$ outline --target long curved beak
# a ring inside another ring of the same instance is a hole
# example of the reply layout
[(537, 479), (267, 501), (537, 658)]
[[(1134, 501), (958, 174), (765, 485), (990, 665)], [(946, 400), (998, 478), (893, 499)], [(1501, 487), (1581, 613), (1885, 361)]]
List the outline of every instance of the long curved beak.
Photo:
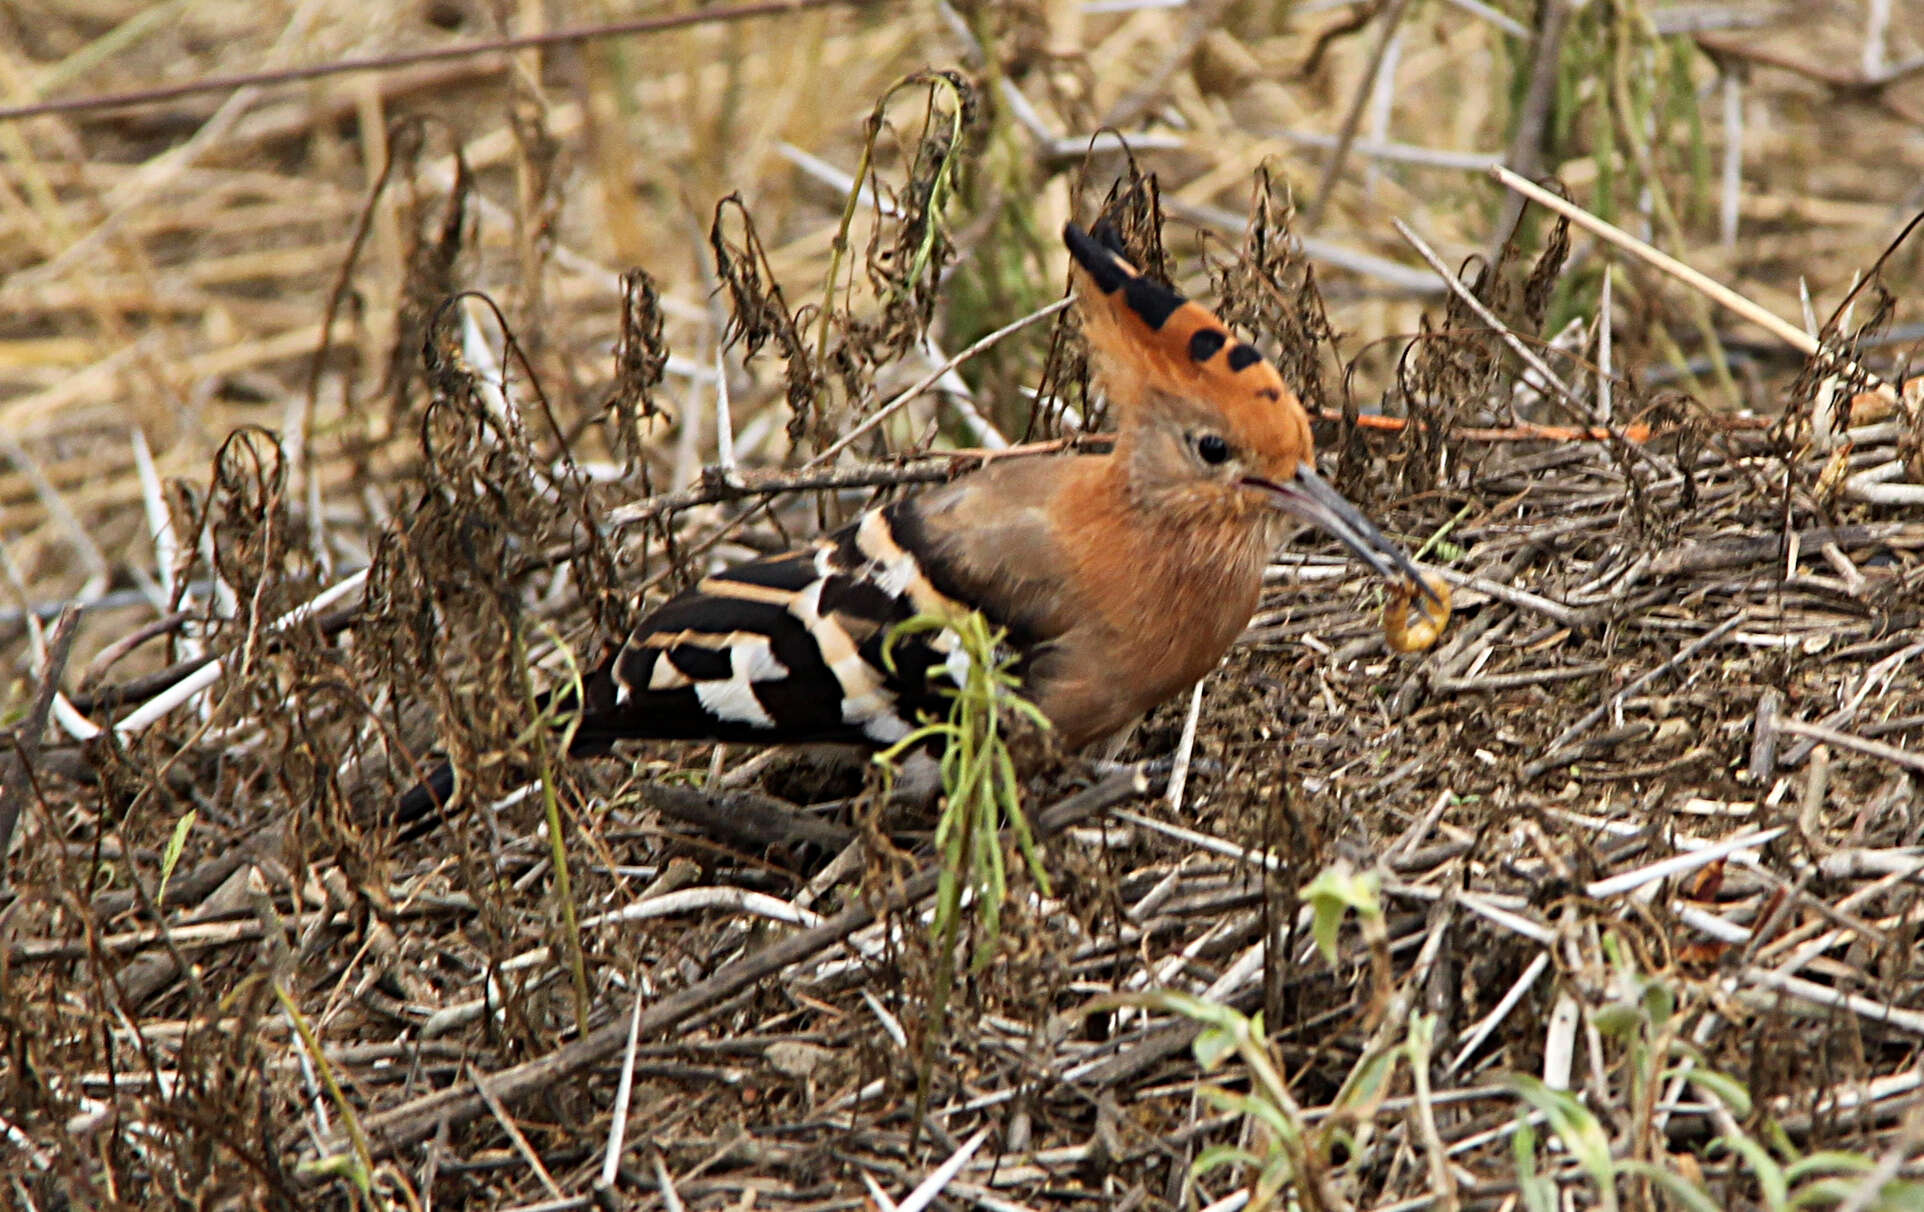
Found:
[(1378, 575), (1393, 582), (1401, 573), (1415, 583), (1439, 607), (1443, 600), (1403, 549), (1381, 533), (1373, 523), (1316, 473), (1307, 460), (1300, 462), (1295, 476), (1283, 484), (1257, 477), (1246, 477), (1243, 483), (1265, 490), (1276, 508), (1323, 530), (1340, 540)]

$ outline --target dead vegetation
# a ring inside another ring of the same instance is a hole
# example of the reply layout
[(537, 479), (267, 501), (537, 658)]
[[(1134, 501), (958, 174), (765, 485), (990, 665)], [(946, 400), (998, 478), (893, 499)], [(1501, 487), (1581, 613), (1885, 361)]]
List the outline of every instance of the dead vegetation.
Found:
[[(1913, 1207), (1919, 1183), (1924, 835), (1924, 402), (1902, 385), (1916, 338), (1924, 88), (1901, 6), (1296, 6), (840, 6), (497, 52), (0, 122), (0, 525), (7, 857), (0, 976), (0, 1140), (8, 1197), (24, 1207), (357, 1205), (887, 1208), (954, 1154), (953, 1206), (1221, 1207), (1282, 1178), (1304, 1207), (1779, 1206)], [(1326, 468), (1455, 585), (1457, 622), (1420, 658), (1385, 650), (1370, 588), (1312, 535), (1280, 552), (1262, 611), (1224, 669), (1138, 730), (1126, 757), (1190, 754), (1145, 794), (1134, 773), (1030, 785), (1052, 896), (1017, 883), (984, 967), (958, 973), (945, 1027), (929, 1038), (928, 818), (866, 798), (860, 775), (705, 746), (645, 746), (621, 762), (559, 763), (541, 703), (644, 609), (711, 563), (778, 547), (1010, 444), (1100, 442), (1072, 319), (1060, 314), (1059, 224), (1108, 207), (1150, 265), (1257, 336), (1321, 416)], [(508, 16), (478, 5), (99, 4), (0, 13), (0, 56), (15, 103), (495, 39)], [(1822, 340), (1815, 359), (1534, 208), (1507, 247), (1497, 160), (1536, 175)], [(431, 749), (454, 758), (468, 810), (426, 839), (398, 838), (379, 813)], [(928, 1048), (927, 1123), (910, 1123)]]

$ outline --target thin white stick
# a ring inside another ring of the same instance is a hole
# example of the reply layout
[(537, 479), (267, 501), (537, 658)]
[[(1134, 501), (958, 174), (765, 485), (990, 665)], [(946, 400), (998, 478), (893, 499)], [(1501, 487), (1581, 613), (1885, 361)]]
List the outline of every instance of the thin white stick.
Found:
[(718, 341), (714, 350), (715, 390), (715, 414), (717, 449), (717, 465), (725, 478), (732, 479), (736, 467), (730, 391), (722, 344)]
[(1577, 1000), (1568, 991), (1562, 991), (1556, 997), (1546, 1030), (1542, 1071), (1542, 1079), (1546, 1086), (1556, 1090), (1569, 1090), (1573, 1071), (1576, 1038), (1581, 1016)]
[(1453, 1075), (1480, 1046), (1522, 999), (1549, 966), (1551, 957), (1547, 950), (1540, 951), (1531, 963), (1506, 992), (1493, 1009), (1471, 1029), (1462, 1045), (1443, 1071), (1445, 1077)]
[(676, 433), (671, 483), (677, 486), (688, 485), (694, 481), (700, 457), (699, 444), (702, 426), (702, 412), (692, 399), (685, 408), (679, 409), (679, 425)]
[(803, 467), (811, 468), (831, 460), (855, 441), (938, 381), (960, 364), (1019, 330), (1069, 307), (1072, 300), (1065, 298), (1050, 304), (982, 337), (910, 387), (892, 398), (842, 437), (807, 462)]
[(25, 475), (48, 514), (67, 534), (69, 543), (89, 576), (76, 595), (82, 598), (100, 595), (112, 579), (112, 569), (88, 529), (82, 524), (33, 456), (12, 434), (0, 434), (0, 451)]
[[(213, 660), (141, 706), (114, 726), (117, 735), (126, 738), (138, 733), (214, 683), (222, 674), (224, 661)], [(351, 594), (360, 590), (367, 579), (368, 570), (364, 569), (351, 575), (306, 603), (293, 609), (271, 623), (267, 629), (270, 633), (303, 620), (326, 609)]]
[(1214, 836), (1162, 822), (1127, 809), (1114, 809), (1110, 812), (1113, 817), (1190, 844), (1204, 851), (1251, 864), (1273, 872), (1286, 871), (1286, 865), (1274, 855), (1264, 851), (1258, 851)]
[(1552, 390), (1581, 415), (1593, 421), (1597, 418), (1571, 388), (1532, 350), (1521, 342), (1458, 278), (1424, 239), (1400, 219), (1393, 219), (1393, 225), (1399, 233), (1423, 259), (1446, 287), (1479, 316), (1524, 363), (1528, 371), (1540, 377), (1542, 383)]
[(885, 1032), (898, 1049), (908, 1049), (909, 1043), (905, 1031), (897, 1017), (892, 1014), (868, 988), (862, 988), (860, 992), (870, 1010), (877, 1018)]
[(1751, 968), (1743, 972), (1743, 979), (1752, 984), (1769, 988), (1818, 1005), (1846, 1009), (1869, 1020), (1888, 1024), (1916, 1035), (1924, 1036), (1924, 1013), (1904, 1009), (1769, 969)]
[(1752, 935), (1751, 931), (1724, 918), (1688, 904), (1678, 904), (1671, 906), (1683, 923), (1722, 942), (1737, 944), (1748, 942)]
[(1509, 930), (1544, 946), (1550, 946), (1556, 939), (1556, 931), (1497, 905), (1479, 895), (1463, 892), (1458, 894), (1458, 900), (1464, 907)]
[(473, 381), (478, 394), (492, 415), (506, 424), (512, 423), (514, 410), (507, 393), (507, 371), (501, 360), (496, 354), (493, 339), (483, 330), (481, 316), (488, 313), (485, 304), (476, 298), (464, 299), (460, 309), (462, 352), (474, 371)]
[(1056, 160), (1077, 160), (1087, 155), (1132, 152), (1179, 150), (1190, 145), (1191, 140), (1180, 134), (1165, 132), (1140, 132), (1124, 138), (1109, 130), (1101, 130), (1085, 136), (1070, 136), (1049, 139), (1047, 157)]
[[(1503, 159), (1502, 154), (1445, 150), (1404, 143), (1357, 139), (1350, 144), (1352, 152), (1358, 156), (1372, 160), (1414, 164), (1426, 167), (1484, 173)], [(1287, 141), (1305, 146), (1327, 149), (1336, 145), (1338, 138), (1332, 133), (1304, 130), (1282, 129), (1270, 133)]]
[(1224, 1002), (1245, 986), (1253, 984), (1262, 973), (1266, 964), (1268, 941), (1258, 941), (1245, 949), (1202, 994), (1205, 1001)]
[(923, 1212), (955, 1177), (989, 1136), (989, 1129), (983, 1128), (975, 1133), (906, 1197), (898, 1204), (898, 1212)]
[(1193, 688), (1186, 716), (1174, 757), (1168, 785), (1167, 798), (1171, 811), (1177, 813), (1181, 811), (1200, 713), (1205, 678), (1197, 681)]
[(1886, 70), (1887, 37), (1892, 7), (1889, 0), (1870, 0), (1867, 6), (1866, 29), (1861, 62), (1863, 77), (1868, 81), (1874, 81), (1884, 77)]
[(965, 1198), (986, 1212), (1037, 1212), (1032, 1207), (1003, 1197), (982, 1186), (957, 1180), (950, 1185), (950, 1190), (958, 1199)]
[[(1396, 93), (1395, 76), (1400, 66), (1405, 27), (1399, 24), (1386, 48), (1381, 68), (1373, 84), (1370, 100), (1370, 129), (1373, 140), (1377, 142), (1388, 142)], [(1375, 161), (1365, 159), (1364, 164), (1364, 183), (1367, 190), (1374, 191), (1381, 177), (1381, 169)]]
[(1721, 77), (1722, 111), (1724, 143), (1722, 163), (1722, 194), (1720, 212), (1720, 240), (1725, 249), (1734, 247), (1738, 236), (1741, 197), (1743, 120), (1741, 80), (1736, 72), (1725, 70)]
[(1633, 891), (1649, 883), (1697, 869), (1742, 850), (1762, 846), (1787, 832), (1787, 827), (1781, 826), (1723, 840), (1705, 848), (1674, 856), (1635, 870), (1589, 883), (1585, 888), (1585, 894), (1594, 899), (1604, 899)]
[(215, 618), (230, 619), (236, 617), (239, 611), (239, 600), (233, 588), (219, 572), (219, 567), (214, 548), (214, 527), (209, 526), (200, 528), (199, 543), (199, 553), (204, 566), (212, 571), (210, 592)]
[(655, 1152), (652, 1158), (652, 1167), (655, 1173), (658, 1193), (661, 1195), (665, 1212), (684, 1212), (685, 1206), (673, 1184), (672, 1179), (659, 1152)]
[(809, 911), (800, 909), (774, 896), (735, 887), (711, 886), (677, 890), (582, 920), (579, 927), (585, 929), (714, 909), (753, 914), (784, 923), (810, 928), (821, 924), (824, 919)]
[[(839, 195), (838, 201), (845, 201), (849, 193), (855, 189), (856, 183), (851, 174), (787, 141), (780, 141), (775, 146), (776, 152), (806, 175), (830, 187)], [(871, 185), (864, 183), (860, 189), (860, 203), (884, 216), (895, 217), (900, 211), (889, 200), (879, 198)]]
[[(308, 545), (324, 578), (335, 575), (334, 561), (326, 537), (326, 518), (321, 489), (321, 477), (313, 473), (313, 417), (315, 396), (306, 391), (291, 392), (284, 404), (281, 429), (286, 475), (291, 488), (290, 495), (305, 502)], [(339, 380), (329, 375), (324, 381), (331, 386)]]
[[(1527, 1125), (1534, 1128), (1544, 1125), (1548, 1121), (1547, 1113), (1534, 1110), (1524, 1115), (1486, 1130), (1461, 1139), (1448, 1146), (1449, 1155), (1458, 1156), (1476, 1152), (1491, 1142), (1502, 1140), (1516, 1133), (1521, 1126)], [(1385, 1212), (1382, 1208), (1374, 1212)]]
[(1893, 763), (1924, 774), (1924, 753), (1919, 753), (1872, 739), (1787, 718), (1778, 722), (1779, 731), (1808, 737)]
[[(294, 1046), (291, 1050), (301, 1073), (303, 1086), (306, 1090), (313, 1119), (310, 1130), (317, 1142), (329, 1135), (332, 1131), (326, 1096), (314, 1067), (312, 1058), (305, 1048)], [(287, 1008), (281, 1007), (281, 1016), (287, 1025), (288, 1035), (293, 1039), (299, 1039), (291, 1013)]]
[[(1351, 248), (1331, 240), (1314, 236), (1298, 236), (1293, 241), (1309, 259), (1380, 281), (1391, 289), (1426, 296), (1438, 294), (1444, 289), (1434, 276), (1386, 257)], [(1245, 213), (1206, 204), (1189, 203), (1172, 194), (1163, 197), (1164, 208), (1178, 217), (1228, 233), (1239, 233), (1247, 226)]]
[(131, 429), (131, 445), (151, 540), (154, 546), (158, 581), (162, 596), (170, 603), (174, 594), (179, 545), (165, 502), (163, 490), (148, 443), (141, 428), (137, 425)]
[[(952, 368), (939, 382), (940, 389), (946, 397), (949, 405), (962, 419), (969, 430), (974, 444), (989, 450), (1000, 450), (1008, 448), (1009, 442), (976, 407), (968, 385)], [(932, 362), (945, 361), (945, 356), (926, 333), (923, 340), (924, 352)]]
[(876, 1206), (878, 1212), (900, 1212), (893, 1198), (888, 1195), (868, 1170), (862, 1169), (859, 1174)]
[(70, 736), (79, 741), (87, 741), (99, 736), (104, 730), (96, 725), (76, 708), (63, 692), (56, 691), (52, 711), (55, 722)]
[[(611, 1116), (608, 1138), (600, 1179), (602, 1186), (612, 1188), (618, 1173), (623, 1147), (627, 1115), (630, 1104), (638, 1043), (638, 1029), (644, 996), (638, 991), (633, 1003), (630, 1026)], [(669, 1189), (665, 1182), (660, 1184), (664, 1192)]]
[(1612, 380), (1613, 372), (1613, 274), (1606, 269), (1600, 288), (1599, 307), (1597, 398), (1597, 412), (1603, 424), (1612, 424), (1613, 414)]
[(1781, 1119), (1789, 1118), (1793, 1113), (1814, 1111), (1818, 1114), (1839, 1117), (1888, 1100), (1894, 1100), (1924, 1086), (1924, 1073), (1914, 1068), (1910, 1071), (1891, 1074), (1864, 1082), (1829, 1087), (1822, 1092), (1815, 1107), (1806, 1106), (1798, 1094), (1779, 1095), (1771, 1101), (1770, 1113)]
[(38, 1170), (47, 1171), (51, 1166), (51, 1160), (35, 1144), (31, 1136), (19, 1129), (4, 1117), (0, 1117), (0, 1139), (5, 1139), (24, 1155)]
[(1534, 36), (1534, 32), (1527, 26), (1481, 0), (1446, 0), (1454, 7), (1490, 23), (1512, 37), (1527, 40)]
[(1924, 505), (1924, 485), (1886, 482), (1903, 471), (1900, 464), (1892, 463), (1879, 470), (1884, 474), (1874, 478), (1869, 472), (1846, 480), (1844, 495), (1852, 499), (1874, 504), (1895, 505)]

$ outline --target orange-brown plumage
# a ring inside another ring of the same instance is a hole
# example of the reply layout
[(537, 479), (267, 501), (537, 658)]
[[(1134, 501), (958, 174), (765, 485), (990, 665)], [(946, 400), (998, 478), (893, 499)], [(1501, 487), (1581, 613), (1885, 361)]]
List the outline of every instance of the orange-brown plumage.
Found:
[[(1071, 225), (1065, 234), (1085, 337), (1118, 423), (1112, 452), (1073, 459), (1013, 459), (932, 495), (923, 511), (934, 543), (928, 555), (962, 576), (991, 614), (1020, 617), (1036, 643), (1024, 687), (1073, 748), (1113, 732), (1201, 677), (1220, 660), (1255, 610), (1266, 560), (1279, 536), (1295, 485), (1315, 476), (1308, 415), (1270, 362), (1230, 334), (1211, 312), (1138, 275), (1114, 246)], [(1374, 528), (1362, 523), (1366, 543), (1387, 547)]]
[[(1211, 312), (1140, 277), (1113, 246), (1071, 228), (1066, 234), (1084, 329), (1099, 377), (1119, 420), (1113, 453), (1084, 461), (1068, 473), (1056, 524), (1070, 579), (1088, 603), (1084, 624), (1061, 639), (1061, 674), (1037, 687), (1037, 701), (1074, 746), (1112, 732), (1209, 672), (1245, 626), (1257, 603), (1263, 569), (1279, 528), (1276, 511), (1236, 474), (1244, 462), (1284, 480), (1313, 455), (1307, 415), (1270, 363), (1231, 335)], [(1198, 445), (1212, 434), (1228, 446), (1228, 456), (1219, 464), (1204, 463)]]

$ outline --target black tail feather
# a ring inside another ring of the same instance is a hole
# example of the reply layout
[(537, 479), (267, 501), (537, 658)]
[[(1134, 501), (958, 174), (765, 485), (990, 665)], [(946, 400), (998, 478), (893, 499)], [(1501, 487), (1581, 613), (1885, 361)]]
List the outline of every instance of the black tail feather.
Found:
[(404, 793), (396, 803), (392, 821), (400, 830), (400, 839), (408, 841), (417, 839), (432, 831), (446, 819), (445, 807), (453, 796), (455, 781), (454, 767), (444, 760), (427, 777)]

